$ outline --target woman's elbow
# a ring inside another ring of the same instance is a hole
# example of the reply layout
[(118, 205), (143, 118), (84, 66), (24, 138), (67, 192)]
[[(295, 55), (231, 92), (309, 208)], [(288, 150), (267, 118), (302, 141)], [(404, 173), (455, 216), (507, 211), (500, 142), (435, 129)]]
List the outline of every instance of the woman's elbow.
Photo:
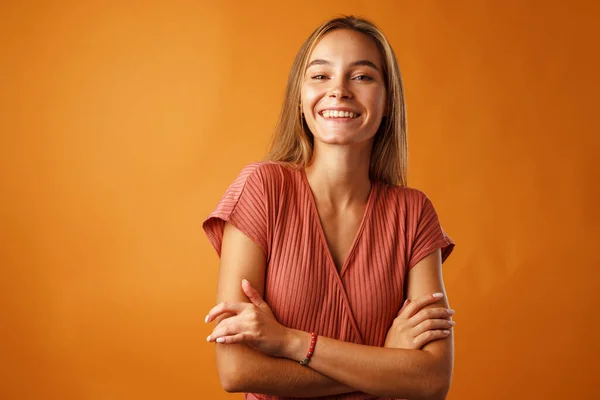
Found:
[(430, 354), (433, 357), (430, 358), (428, 363), (426, 385), (423, 398), (426, 400), (444, 400), (446, 399), (450, 389), (453, 372), (453, 360), (452, 349), (445, 348), (446, 351)]
[(450, 388), (451, 378), (451, 372), (447, 373), (436, 374), (434, 378), (430, 380), (424, 399), (429, 400), (446, 400)]
[(224, 390), (229, 393), (236, 393), (243, 392), (242, 386), (240, 382), (236, 377), (229, 373), (220, 373), (219, 376), (221, 385)]
[(239, 360), (239, 355), (228, 351), (226, 353), (217, 351), (217, 369), (220, 382), (223, 389), (227, 392), (232, 393), (243, 392), (247, 391), (244, 382), (244, 370)]
[(432, 395), (427, 398), (430, 400), (445, 400), (447, 397), (449, 390), (449, 385), (446, 386), (437, 388), (436, 389), (432, 394)]
[(229, 393), (235, 393), (241, 391), (241, 386), (239, 376), (234, 368), (228, 367), (222, 367), (218, 369), (218, 374), (221, 385), (224, 390)]
[(409, 393), (394, 393), (395, 397), (405, 398), (406, 397), (416, 400), (446, 400), (450, 387), (452, 373), (451, 369), (440, 368), (437, 366), (431, 369), (422, 374), (419, 378), (415, 377), (413, 385)]
[(415, 387), (407, 393), (406, 389), (386, 394), (386, 396), (391, 396), (395, 398), (409, 398), (415, 400), (445, 400), (449, 390), (449, 385), (443, 385), (441, 382), (439, 383), (433, 379), (425, 381), (420, 387)]

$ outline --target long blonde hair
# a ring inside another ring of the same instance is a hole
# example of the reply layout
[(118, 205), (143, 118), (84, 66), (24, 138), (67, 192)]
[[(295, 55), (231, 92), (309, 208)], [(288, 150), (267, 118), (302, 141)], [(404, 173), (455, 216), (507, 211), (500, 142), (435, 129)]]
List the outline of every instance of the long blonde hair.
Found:
[(352, 16), (329, 20), (316, 29), (303, 44), (296, 57), (289, 75), (284, 101), (278, 122), (266, 160), (288, 163), (301, 167), (307, 167), (312, 159), (314, 139), (301, 113), (301, 91), (303, 78), (311, 52), (322, 37), (329, 32), (339, 29), (347, 29), (363, 33), (374, 39), (382, 53), (384, 61), (383, 72), (386, 89), (387, 116), (383, 118), (375, 137), (371, 155), (369, 175), (371, 180), (376, 180), (395, 185), (405, 186), (407, 182), (407, 147), (405, 101), (401, 75), (394, 51), (380, 29), (372, 22)]

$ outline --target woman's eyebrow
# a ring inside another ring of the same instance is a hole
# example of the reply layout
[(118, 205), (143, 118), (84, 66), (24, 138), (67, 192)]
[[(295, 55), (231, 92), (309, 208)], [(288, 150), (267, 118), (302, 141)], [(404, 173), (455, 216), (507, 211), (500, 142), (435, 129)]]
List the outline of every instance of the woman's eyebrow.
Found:
[(350, 64), (353, 66), (367, 66), (372, 68), (379, 72), (379, 68), (372, 62), (368, 60), (364, 59), (366, 60), (359, 60), (352, 63)]
[[(352, 66), (367, 66), (372, 68), (379, 72), (379, 68), (372, 62), (368, 60), (364, 59), (363, 60), (359, 60), (355, 61), (350, 64)], [(315, 65), (329, 65), (333, 64), (330, 61), (322, 59), (315, 59), (308, 64), (307, 67), (308, 68)]]

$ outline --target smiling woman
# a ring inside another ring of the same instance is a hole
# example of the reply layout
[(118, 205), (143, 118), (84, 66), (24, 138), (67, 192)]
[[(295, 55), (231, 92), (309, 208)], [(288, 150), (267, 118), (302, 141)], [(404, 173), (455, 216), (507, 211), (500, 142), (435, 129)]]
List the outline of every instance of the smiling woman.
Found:
[(248, 399), (267, 399), (311, 397), (349, 399), (401, 398), (422, 399), (444, 399), (449, 389), (453, 362), (452, 314), (442, 281), (441, 264), (451, 253), (455, 245), (442, 229), (431, 201), (420, 191), (406, 186), (406, 139), (404, 98), (398, 64), (389, 43), (374, 24), (352, 16), (327, 21), (308, 38), (297, 55), (289, 79), (281, 116), (267, 160), (246, 166), (202, 226), (221, 258), (218, 287), (218, 303), (208, 314), (205, 321), (218, 323), (207, 340), (217, 343), (217, 366), (223, 387), (229, 392), (245, 392)]

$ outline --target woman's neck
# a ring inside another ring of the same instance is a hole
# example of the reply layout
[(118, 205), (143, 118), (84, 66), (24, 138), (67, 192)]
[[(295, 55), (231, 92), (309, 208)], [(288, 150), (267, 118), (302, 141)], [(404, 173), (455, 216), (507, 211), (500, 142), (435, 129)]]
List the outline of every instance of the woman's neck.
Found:
[(369, 176), (371, 146), (367, 146), (361, 149), (352, 148), (352, 146), (323, 145), (315, 147), (311, 164), (306, 169), (306, 174), (316, 201), (321, 204), (337, 209), (342, 210), (357, 203), (366, 203), (368, 198), (371, 187)]

